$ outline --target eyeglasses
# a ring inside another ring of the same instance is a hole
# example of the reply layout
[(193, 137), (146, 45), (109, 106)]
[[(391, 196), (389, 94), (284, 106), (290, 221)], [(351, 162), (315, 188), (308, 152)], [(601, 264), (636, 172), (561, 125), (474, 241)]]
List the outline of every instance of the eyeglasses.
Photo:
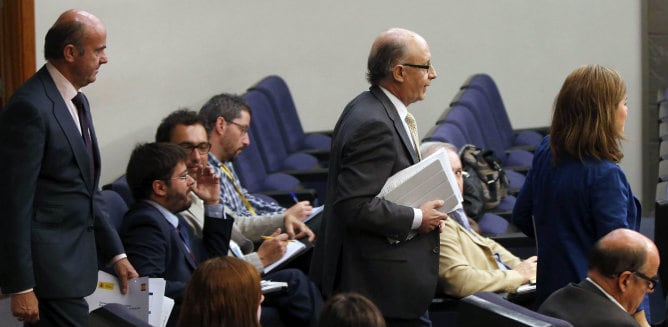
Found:
[(428, 71), (433, 68), (433, 65), (430, 64), (426, 65), (413, 64), (407, 63), (403, 63), (402, 66), (406, 66), (416, 68), (424, 69)]
[(658, 277), (653, 277), (653, 278), (646, 275), (637, 271), (632, 271), (633, 274), (638, 277), (648, 282), (648, 287), (650, 291), (653, 291), (655, 287), (658, 283), (659, 282)]
[(201, 154), (207, 154), (210, 148), (211, 148), (211, 144), (207, 142), (203, 142), (195, 145), (195, 144), (185, 142), (183, 143), (177, 144), (189, 153), (196, 149)]
[(165, 181), (172, 180), (176, 180), (187, 181), (190, 176), (187, 171), (185, 174), (177, 177), (163, 179), (161, 179)]
[(240, 131), (242, 135), (248, 134), (249, 130), (249, 126), (239, 124), (232, 121), (227, 121), (227, 122), (236, 126), (239, 127)]

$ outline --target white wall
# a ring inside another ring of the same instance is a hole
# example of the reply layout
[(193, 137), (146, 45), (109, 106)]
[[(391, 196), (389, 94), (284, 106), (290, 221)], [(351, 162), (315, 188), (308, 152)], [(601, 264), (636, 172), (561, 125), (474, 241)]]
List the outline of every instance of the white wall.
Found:
[(439, 76), (432, 84), (426, 100), (411, 106), (423, 134), (432, 126), (467, 77), (478, 72), (487, 72), (497, 81), (513, 123), (516, 128), (549, 125), (553, 100), (567, 74), (580, 64), (595, 63), (608, 65), (620, 71), (629, 86), (629, 117), (626, 128), (625, 158), (622, 165), (635, 191), (641, 196), (641, 115), (641, 6), (639, 1), (613, 0), (508, 0), (504, 1), (478, 0), (459, 1), (431, 0), (408, 2), (369, 0), (308, 1), (154, 0), (132, 1), (61, 0), (57, 1), (35, 1), (38, 66), (42, 64), (43, 36), (60, 13), (69, 8), (88, 9), (107, 24), (109, 65), (103, 66), (96, 82), (84, 89), (91, 102), (104, 162), (102, 184), (123, 174), (129, 154), (135, 143), (152, 140), (160, 119), (173, 110), (184, 106), (197, 110), (211, 96), (222, 91), (240, 93), (267, 74), (278, 74), (288, 80), (306, 131), (332, 129), (345, 103), (368, 86), (364, 79), (366, 59), (372, 41), (382, 30), (396, 26), (413, 30), (427, 38)]

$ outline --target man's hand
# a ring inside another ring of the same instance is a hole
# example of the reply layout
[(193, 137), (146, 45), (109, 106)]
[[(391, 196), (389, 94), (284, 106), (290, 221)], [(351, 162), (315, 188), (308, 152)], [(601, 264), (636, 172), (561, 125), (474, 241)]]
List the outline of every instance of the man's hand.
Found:
[(533, 256), (516, 265), (513, 270), (517, 271), (524, 277), (523, 284), (535, 279), (536, 275), (537, 263), (537, 256)]
[(22, 321), (31, 324), (37, 323), (40, 320), (39, 313), (38, 301), (33, 291), (29, 292), (20, 294), (11, 294), (11, 310), (13, 315), (18, 321)]
[(294, 216), (290, 215), (284, 215), (284, 225), (286, 229), (286, 232), (290, 239), (300, 239), (308, 236), (309, 241), (313, 241), (315, 239), (315, 235), (313, 231), (305, 224), (299, 219)]
[(310, 205), (309, 201), (300, 201), (291, 207), (285, 210), (284, 215), (291, 215), (296, 217), (300, 220), (302, 221), (308, 217), (312, 212), (313, 207)]
[(138, 274), (127, 258), (124, 258), (117, 261), (113, 264), (114, 269), (118, 278), (121, 283), (121, 293), (126, 295), (128, 288), (128, 279), (138, 278), (139, 276)]
[(437, 228), (442, 232), (441, 222), (447, 218), (447, 214), (441, 212), (436, 210), (444, 205), (444, 200), (434, 200), (423, 203), (420, 207), (423, 214), (422, 221), (420, 226), (417, 231), (422, 234), (426, 234), (432, 231)]
[(282, 235), (279, 227), (274, 233), (270, 235), (270, 238), (263, 241), (257, 251), (259, 257), (264, 267), (265, 267), (275, 262), (281, 258), (287, 251), (287, 247), (288, 235), (284, 233)]
[(205, 205), (212, 205), (220, 203), (220, 180), (219, 175), (215, 174), (214, 168), (207, 165), (201, 168), (189, 172), (193, 175), (190, 175), (196, 182), (191, 189), (195, 194), (203, 200)]

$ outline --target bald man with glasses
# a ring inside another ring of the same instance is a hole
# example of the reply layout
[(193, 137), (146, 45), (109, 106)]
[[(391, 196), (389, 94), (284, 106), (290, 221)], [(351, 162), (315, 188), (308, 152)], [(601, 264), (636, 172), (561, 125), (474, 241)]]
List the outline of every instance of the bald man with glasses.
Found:
[(648, 293), (652, 293), (658, 282), (657, 274), (660, 262), (658, 250), (654, 243), (642, 234), (629, 229), (616, 229), (606, 235), (595, 244), (590, 255), (589, 268), (587, 278), (578, 284), (570, 284), (552, 294), (539, 308), (539, 312), (554, 317), (569, 321), (575, 326), (649, 326), (643, 311), (638, 311), (638, 307)]

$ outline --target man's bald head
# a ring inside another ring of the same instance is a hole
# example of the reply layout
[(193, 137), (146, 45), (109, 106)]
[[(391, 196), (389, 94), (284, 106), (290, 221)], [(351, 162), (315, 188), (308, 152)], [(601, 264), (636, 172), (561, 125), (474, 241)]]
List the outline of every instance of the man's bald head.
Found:
[(88, 28), (103, 26), (101, 20), (92, 14), (85, 11), (70, 9), (61, 14), (53, 25), (46, 34), (45, 39), (44, 51), (45, 59), (52, 60), (62, 59), (64, 55), (63, 51), (66, 45), (70, 44), (74, 45), (79, 52), (83, 54), (83, 39)]
[(383, 80), (387, 78), (391, 75), (392, 67), (400, 62), (399, 61), (407, 55), (409, 42), (418, 40), (427, 43), (422, 37), (416, 33), (402, 28), (392, 28), (383, 32), (377, 37), (372, 45), (368, 60), (367, 75), (367, 79), (371, 85), (377, 85)]
[(624, 271), (640, 271), (647, 261), (648, 255), (654, 255), (658, 257), (658, 251), (655, 245), (650, 239), (638, 232), (628, 229), (617, 229), (612, 231), (603, 237), (595, 244), (590, 256), (589, 269), (593, 269), (605, 276), (615, 276)]

